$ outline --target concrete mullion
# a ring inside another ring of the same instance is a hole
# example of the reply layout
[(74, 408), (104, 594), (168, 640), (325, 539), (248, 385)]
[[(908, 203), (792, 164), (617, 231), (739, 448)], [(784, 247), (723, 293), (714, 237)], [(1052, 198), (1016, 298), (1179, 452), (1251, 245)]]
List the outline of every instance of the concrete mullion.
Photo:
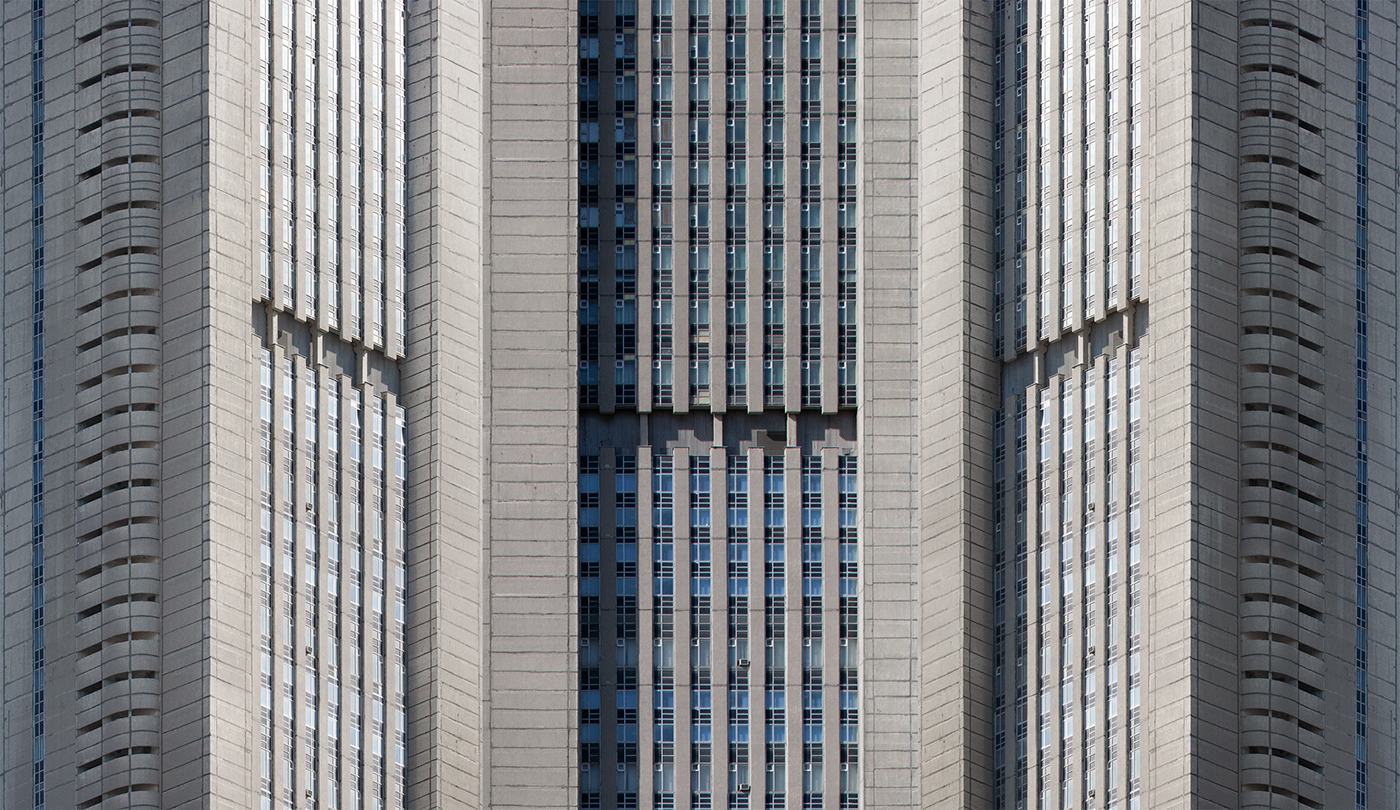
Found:
[(678, 9), (673, 18), (672, 50), (673, 104), (672, 122), (673, 141), (673, 192), (672, 196), (673, 226), (673, 410), (679, 414), (690, 411), (689, 378), (690, 352), (689, 348), (690, 256), (689, 218), (690, 214), (690, 171), (691, 148), (689, 137), (690, 120), (691, 78), (689, 55), (690, 17)]
[[(387, 150), (380, 148), (377, 160), (374, 155), (377, 143), (386, 131), (386, 116), (383, 110), (371, 110), (365, 118), (367, 125), (364, 139), (367, 171), (362, 194), (367, 203), (367, 222), (372, 228), (365, 231), (365, 273), (362, 279), (367, 328), (363, 341), (365, 345), (386, 353), (388, 342), (388, 325), (381, 320), (377, 336), (373, 327), (376, 315), (382, 317), (385, 296), (375, 278), (375, 262), (379, 261), (382, 275), (387, 279), (388, 271), (384, 257), (387, 247), (387, 221), (383, 188), (374, 189), (373, 178), (377, 170), (381, 179), (380, 186), (387, 186)], [(380, 66), (377, 78), (375, 74), (375, 58), (369, 59), (366, 88), (374, 86), (381, 88), (381, 102), (387, 82), (387, 67), (381, 54), (377, 60)], [(366, 52), (382, 50), (383, 27), (371, 22), (363, 39)], [(367, 110), (372, 93), (366, 93), (364, 104)], [(376, 219), (381, 223), (378, 230), (372, 229)]]
[(757, 180), (749, 184), (750, 235), (748, 240), (749, 258), (747, 277), (747, 375), (746, 384), (748, 413), (758, 413), (763, 410), (765, 401), (763, 381), (764, 377), (764, 291), (765, 285), (763, 227), (763, 161), (761, 157), (750, 165), (757, 167)]
[(821, 100), (822, 119), (821, 126), (822, 160), (820, 177), (822, 206), (819, 274), (821, 294), (819, 299), (821, 384), (820, 408), (822, 413), (834, 413), (838, 406), (839, 327), (837, 321), (839, 294), (838, 246), (839, 242), (838, 214), (840, 195), (838, 166), (841, 153), (839, 137), (840, 105), (839, 12), (835, 3), (825, 3), (822, 9), (821, 43), (821, 58), (823, 85)]
[(1082, 18), (1073, 27), (1074, 33), (1071, 48), (1074, 60), (1071, 72), (1074, 92), (1080, 102), (1076, 108), (1079, 114), (1065, 140), (1075, 163), (1068, 186), (1073, 193), (1075, 215), (1070, 221), (1073, 249), (1068, 266), (1075, 277), (1069, 311), (1065, 313), (1063, 332), (1077, 331), (1082, 328), (1087, 314), (1085, 305), (1087, 289), (1083, 271), (1086, 258), (1087, 237), (1090, 223), (1095, 220), (1088, 208), (1087, 192), (1093, 181), (1093, 176), (1087, 165), (1086, 149), (1097, 129), (1097, 124), (1091, 129), (1088, 122), (1087, 110), (1097, 99), (1097, 91), (1090, 93), (1089, 78), (1084, 62), (1089, 52), (1088, 38), (1091, 34)]
[[(708, 248), (710, 253), (709, 270), (709, 339), (708, 346), (709, 380), (709, 403), (698, 403), (700, 411), (723, 412), (727, 398), (725, 388), (725, 322), (726, 242), (725, 226), (726, 200), (727, 120), (728, 92), (725, 47), (726, 43), (726, 19), (721, 9), (712, 8), (710, 18), (710, 80), (711, 92), (710, 115), (710, 218)], [(722, 531), (723, 521), (713, 524)]]
[[(315, 651), (317, 694), (315, 744), (317, 752), (330, 751), (327, 729), (329, 706), (326, 673), (329, 647), (326, 643), (326, 630), (324, 617), (331, 596), (325, 589), (329, 563), (326, 498), (332, 471), (328, 462), (329, 415), (332, 404), (329, 395), (331, 375), (324, 363), (319, 362), (308, 370), (316, 375), (317, 410), (316, 437), (318, 452), (315, 460), (316, 500), (313, 505), (315, 525), (318, 539), (315, 594), (323, 597), (325, 601), (317, 600), (312, 606), (315, 623), (315, 636), (308, 641)], [(334, 770), (332, 763), (336, 757), (318, 755), (315, 792), (318, 799), (324, 795), (323, 786), (327, 784), (327, 773)]]
[(358, 497), (351, 505), (361, 529), (356, 547), (361, 562), (359, 574), (360, 604), (352, 607), (352, 620), (358, 633), (359, 645), (356, 654), (360, 701), (361, 745), (358, 759), (364, 785), (363, 795), (367, 796), (373, 783), (372, 760), (369, 753), (373, 728), (373, 690), (371, 676), (374, 649), (378, 643), (378, 635), (372, 619), (373, 579), (373, 564), (372, 527), (368, 518), (368, 507), (374, 497), (371, 459), (373, 436), (373, 393), (365, 382), (356, 382), (352, 395), (360, 406), (363, 430), (360, 461), (352, 463), (352, 471), (358, 483)]
[[(1131, 472), (1128, 462), (1128, 345), (1122, 344), (1111, 351), (1116, 375), (1108, 376), (1105, 362), (1103, 409), (1104, 434), (1103, 451), (1106, 461), (1105, 468), (1116, 457), (1120, 462), (1115, 490), (1108, 491), (1109, 478), (1105, 469), (1106, 502), (1117, 504), (1118, 508), (1111, 520), (1119, 526), (1117, 555), (1121, 559), (1118, 580), (1109, 598), (1119, 607), (1116, 637), (1107, 637), (1108, 622), (1104, 621), (1108, 646), (1117, 648), (1116, 660), (1119, 667), (1117, 687), (1121, 722), (1116, 724), (1115, 739), (1111, 741), (1124, 764), (1119, 770), (1118, 783), (1108, 786), (1123, 796), (1129, 795), (1130, 773), (1130, 743), (1134, 726), (1129, 708), (1131, 690), (1130, 669), (1131, 610), (1129, 604), (1133, 581), (1131, 566), (1128, 502), (1129, 484)], [(1110, 387), (1117, 392), (1115, 406), (1119, 417), (1115, 443), (1108, 442), (1109, 397)], [(1105, 542), (1108, 529), (1105, 525)]]
[[(1074, 615), (1073, 653), (1074, 687), (1074, 733), (1077, 744), (1074, 763), (1082, 767), (1089, 745), (1088, 731), (1085, 722), (1085, 710), (1088, 704), (1083, 689), (1086, 674), (1091, 668), (1087, 643), (1091, 597), (1087, 582), (1085, 556), (1088, 549), (1085, 540), (1085, 502), (1082, 482), (1085, 459), (1082, 452), (1083, 428), (1082, 420), (1083, 366), (1077, 365), (1068, 369), (1057, 410), (1063, 426), (1063, 396), (1068, 389), (1074, 399), (1070, 422), (1071, 440), (1070, 461), (1062, 461), (1062, 483), (1067, 474), (1070, 478), (1071, 513), (1068, 517), (1071, 528), (1075, 558), (1073, 562), (1077, 605)], [(1076, 794), (1084, 794), (1081, 788)], [(1072, 462), (1072, 470), (1067, 469)]]
[[(636, 319), (637, 337), (636, 354), (637, 376), (637, 410), (642, 413), (651, 413), (655, 397), (652, 378), (653, 365), (657, 358), (653, 352), (654, 317), (657, 292), (653, 287), (652, 251), (643, 249), (650, 241), (653, 213), (651, 207), (643, 202), (652, 198), (644, 189), (650, 182), (650, 156), (641, 154), (640, 144), (650, 141), (639, 136), (639, 154), (637, 158), (638, 188), (636, 211), (638, 237), (637, 244), (637, 271)], [(646, 118), (638, 114), (639, 125)], [(643, 240), (640, 234), (646, 234), (648, 238)]]
[[(306, 561), (307, 550), (304, 540), (306, 502), (304, 490), (308, 467), (316, 462), (304, 453), (306, 412), (305, 383), (309, 369), (304, 357), (298, 354), (289, 354), (292, 367), (292, 388), (289, 394), (293, 404), (291, 438), (288, 449), (292, 461), (291, 492), (287, 493), (286, 502), (292, 511), (290, 518), (293, 536), (288, 539), (292, 547), (290, 573), (283, 571), (280, 576), (291, 578), (290, 637), (282, 638), (282, 646), (292, 648), (288, 654), (292, 667), (292, 679), (289, 685), (293, 710), (291, 719), (284, 718), (282, 730), (290, 733), (295, 742), (292, 779), (295, 796), (303, 794), (307, 787), (304, 780), (314, 739), (307, 739), (303, 717), (306, 709), (303, 684), (306, 673), (311, 669), (312, 657), (306, 652), (307, 642), (305, 628), (314, 611), (302, 574)], [(284, 789), (290, 787), (285, 783), (278, 786)], [(302, 285), (298, 285), (299, 299)]]
[(723, 221), (726, 211), (726, 199), (723, 192), (726, 161), (723, 156), (711, 156), (711, 208), (709, 290), (708, 299), (704, 301), (709, 307), (708, 345), (709, 381), (709, 403), (700, 409), (720, 414), (726, 410), (727, 392), (725, 383), (727, 322), (726, 299), (727, 267), (727, 253)]
[[(407, 34), (404, 21), (394, 4), (387, 4), (386, 19), (388, 32), (385, 65), (385, 88), (384, 103), (386, 112), (384, 194), (385, 204), (386, 268), (385, 354), (397, 360), (405, 355), (408, 335), (399, 328), (399, 313), (403, 313), (406, 329), (407, 305), (407, 205)], [(403, 97), (404, 119), (399, 118), (396, 97), (400, 92)], [(398, 182), (403, 184), (403, 205), (398, 202)], [(397, 272), (402, 261), (402, 286)], [(398, 159), (398, 150), (404, 151), (402, 164)], [(403, 243), (399, 242), (399, 233), (403, 233)], [(404, 173), (400, 177), (400, 164)]]
[[(407, 790), (394, 763), (396, 754), (398, 709), (407, 710), (405, 628), (397, 619), (397, 587), (399, 571), (403, 572), (407, 588), (405, 548), (398, 548), (398, 511), (406, 493), (401, 490), (397, 473), (398, 399), (392, 391), (386, 391), (384, 396), (385, 418), (384, 446), (385, 515), (384, 544), (385, 548), (384, 595), (384, 676), (385, 710), (384, 729), (386, 797), (392, 802), (396, 794)], [(399, 664), (405, 667), (404, 693), (401, 697), (396, 688)], [(405, 749), (408, 730), (405, 726)], [(324, 729), (317, 730), (324, 737)], [(324, 693), (318, 698), (324, 702)]]
[(800, 281), (801, 167), (802, 160), (801, 139), (801, 35), (792, 23), (800, 17), (788, 14), (785, 18), (784, 59), (785, 90), (783, 158), (784, 162), (784, 204), (783, 326), (784, 336), (783, 359), (784, 365), (782, 411), (798, 411), (801, 406), (800, 373), (801, 351)]
[[(1086, 411), (1094, 415), (1096, 433), (1093, 456), (1085, 454), (1082, 460), (1086, 471), (1093, 469), (1095, 483), (1085, 497), (1095, 507), (1091, 516), (1095, 529), (1095, 559), (1101, 573), (1094, 600), (1097, 617), (1091, 640), (1097, 651), (1092, 663), (1098, 671), (1096, 702), (1096, 717), (1101, 720), (1094, 733), (1101, 744), (1097, 753), (1103, 766), (1095, 776), (1097, 790), (1109, 790), (1106, 776), (1111, 759), (1108, 751), (1113, 744), (1106, 730), (1111, 727), (1108, 712), (1108, 665), (1112, 663), (1109, 653), (1110, 640), (1107, 633), (1110, 606), (1117, 604), (1113, 591), (1121, 577), (1121, 572), (1110, 587), (1105, 500), (1101, 494), (1107, 476), (1105, 447), (1102, 438), (1104, 393), (1101, 362), (1084, 368), (1084, 377), (1094, 381), (1093, 399), (1082, 393), (1081, 422)], [(1087, 437), (1081, 426), (1081, 435)]]
[(271, 266), (269, 272), (272, 302), (276, 308), (285, 309), (287, 289), (283, 266), (287, 247), (283, 238), (286, 206), (283, 181), (286, 171), (287, 156), (285, 147), (286, 121), (284, 76), (287, 66), (282, 58), (286, 33), (280, 21), (280, 15), (274, 10), (268, 35), (271, 48), (268, 82), (268, 110), (271, 134), (270, 141), (271, 165), (269, 192), (271, 203), (270, 243)]
[[(347, 182), (359, 168), (359, 147), (354, 147), (351, 132), (359, 127), (364, 98), (363, 79), (360, 73), (359, 53), (348, 47), (340, 47), (339, 62), (341, 77), (341, 130), (338, 134), (340, 149), (341, 182), (339, 191), (341, 206), (339, 220), (342, 234), (339, 315), (340, 328), (348, 340), (359, 334), (351, 325), (362, 322), (362, 316), (351, 306), (359, 295), (359, 281), (362, 277), (361, 268), (351, 260), (360, 256), (358, 237), (359, 202), (364, 181), (362, 175), (358, 184)], [(343, 46), (354, 42), (360, 31), (357, 3), (340, 9), (341, 39)], [(349, 90), (354, 84), (359, 84), (359, 102)]]
[(314, 287), (306, 284), (307, 275), (312, 276), (313, 284), (320, 277), (309, 252), (315, 248), (305, 240), (306, 230), (314, 224), (316, 211), (307, 209), (304, 189), (310, 186), (315, 166), (306, 164), (306, 147), (311, 141), (313, 122), (307, 120), (306, 111), (312, 107), (311, 95), (307, 90), (308, 77), (305, 70), (305, 55), (314, 53), (314, 33), (306, 29), (303, 2), (296, 2), (293, 10), (295, 37), (293, 52), (295, 81), (294, 91), (297, 125), (293, 135), (296, 171), (293, 185), (297, 225), (293, 236), (298, 248), (296, 266), (296, 298), (294, 311), (299, 319), (314, 320), (316, 316), (314, 306), (316, 297)]
[[(291, 449), (286, 443), (282, 421), (288, 394), (284, 372), (286, 353), (284, 347), (275, 343), (272, 347), (272, 444), (274, 449), (271, 467), (273, 512), (270, 589), (270, 624), (272, 671), (272, 706), (270, 710), (274, 719), (270, 727), (272, 757), (274, 762), (284, 761), (287, 755), (285, 748), (286, 734), (276, 721), (286, 686), (284, 677), (286, 640), (282, 631), (287, 605), (282, 578), (282, 562), (287, 539), (283, 531), (285, 522), (282, 518), (291, 496), (286, 491), (286, 462)], [(274, 796), (284, 787), (279, 774), (274, 772), (271, 777)]]
[[(832, 72), (825, 76), (832, 87), (824, 92), (823, 143), (836, 144), (834, 155), (823, 154), (821, 178), (822, 186), (821, 203), (823, 207), (821, 225), (820, 297), (818, 303), (820, 318), (821, 412), (825, 414), (836, 413), (839, 401), (838, 383), (839, 341), (838, 306), (839, 302), (839, 271), (838, 267), (839, 235), (838, 217), (840, 190), (837, 168), (839, 161), (839, 145), (837, 141), (838, 107), (834, 94), (839, 78)], [(824, 33), (824, 37), (834, 40), (836, 35)], [(829, 62), (834, 65), (837, 61), (833, 55)], [(828, 64), (828, 57), (824, 55), (823, 64)]]
[(709, 327), (710, 401), (707, 410), (716, 413), (725, 412), (727, 403), (726, 371), (727, 349), (727, 319), (726, 298), (727, 272), (727, 245), (725, 231), (722, 221), (726, 211), (726, 198), (721, 189), (725, 188), (723, 181), (727, 163), (724, 159), (712, 157), (710, 267), (709, 299), (710, 317)]
[[(746, 365), (744, 410), (755, 412), (762, 409), (763, 324), (762, 319), (763, 259), (763, 168), (764, 158), (762, 144), (764, 99), (763, 16), (760, 9), (749, 9), (746, 19), (747, 50), (745, 65), (750, 88), (750, 97), (746, 124), (754, 147), (746, 150), (748, 166), (746, 241), (748, 265), (746, 277), (746, 304), (747, 310), (745, 359)], [(751, 765), (751, 779), (756, 778)]]
[(320, 136), (317, 142), (314, 171), (318, 179), (315, 188), (317, 205), (315, 210), (318, 269), (316, 276), (316, 305), (310, 319), (320, 333), (328, 332), (331, 327), (329, 311), (330, 279), (335, 269), (331, 262), (329, 246), (335, 239), (333, 223), (328, 214), (335, 187), (330, 171), (329, 152), (339, 141), (334, 127), (335, 117), (333, 112), (339, 108), (338, 88), (329, 88), (335, 103), (328, 105), (325, 91), (333, 74), (328, 67), (330, 62), (327, 44), (335, 44), (336, 27), (328, 18), (328, 14), (318, 14), (316, 40), (318, 46), (315, 53), (316, 67), (315, 85), (323, 91), (316, 106), (317, 112), (314, 125)]
[[(1060, 231), (1064, 224), (1061, 207), (1063, 196), (1061, 186), (1065, 183), (1062, 122), (1065, 88), (1061, 86), (1063, 41), (1068, 34), (1065, 25), (1056, 22), (1046, 29), (1052, 32), (1043, 37), (1051, 43), (1047, 53), (1040, 54), (1040, 64), (1048, 69), (1040, 75), (1046, 90), (1048, 126), (1042, 163), (1051, 163), (1051, 171), (1046, 172), (1047, 187), (1038, 189), (1040, 204), (1047, 221), (1040, 224), (1042, 238), (1040, 275), (1046, 276), (1044, 285), (1038, 277), (1035, 284), (1045, 302), (1043, 306), (1037, 305), (1037, 331), (1041, 341), (1049, 341), (1059, 334), (1063, 317), (1061, 310), (1063, 280), (1062, 275)], [(1038, 168), (1034, 175), (1039, 183), (1041, 173)]]
[[(338, 450), (340, 462), (336, 468), (337, 484), (342, 495), (339, 499), (338, 540), (341, 546), (339, 568), (340, 586), (339, 613), (336, 617), (336, 660), (332, 660), (341, 690), (339, 706), (340, 716), (339, 748), (344, 751), (347, 746), (344, 741), (350, 715), (347, 711), (345, 666), (346, 644), (346, 626), (352, 622), (358, 623), (358, 617), (350, 611), (349, 601), (346, 597), (348, 529), (351, 525), (351, 510), (356, 507), (347, 496), (351, 491), (351, 479), (356, 473), (349, 463), (350, 456), (347, 449), (349, 444), (350, 408), (346, 394), (355, 390), (351, 378), (341, 376), (341, 395), (329, 405), (339, 411), (341, 444)], [(349, 800), (351, 780), (343, 777), (339, 781), (342, 803)]]

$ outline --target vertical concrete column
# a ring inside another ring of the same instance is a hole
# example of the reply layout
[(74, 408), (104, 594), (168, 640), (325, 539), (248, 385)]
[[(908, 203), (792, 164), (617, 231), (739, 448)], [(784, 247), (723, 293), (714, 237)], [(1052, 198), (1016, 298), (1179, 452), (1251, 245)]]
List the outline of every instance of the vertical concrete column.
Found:
[(409, 770), (406, 797), (409, 807), (488, 806), (484, 785), (485, 745), (484, 589), (487, 578), (485, 505), (486, 492), (485, 245), (485, 12), (475, 3), (427, 2), (409, 7), (407, 89), (408, 180), (407, 341), (400, 382), (408, 421), (408, 598), (407, 637)]
[(577, 4), (568, 0), (503, 0), (491, 4), (488, 54), (489, 137), (487, 230), (489, 427), (488, 522), (490, 585), (486, 653), (489, 670), (485, 727), (488, 749), (484, 804), (494, 808), (568, 807), (577, 801), (577, 450)]
[[(917, 279), (907, 282), (919, 301), (917, 329), (905, 328), (920, 386), (913, 394), (918, 422), (919, 460), (919, 555), (914, 558), (897, 557), (877, 545), (874, 562), (884, 567), (904, 565), (918, 571), (918, 647), (903, 653), (918, 662), (918, 731), (920, 738), (918, 794), (903, 806), (990, 806), (992, 802), (991, 583), (992, 546), (991, 439), (999, 385), (992, 340), (991, 222), (991, 20), (983, 4), (949, 0), (921, 4), (918, 20), (901, 22), (907, 32), (918, 31), (918, 57), (887, 69), (917, 76), (916, 118), (916, 155), (888, 158), (917, 164)], [(867, 344), (880, 340), (895, 299), (871, 300), (879, 291), (866, 288), (866, 311), (881, 319), (867, 324)], [(888, 188), (896, 181), (892, 165), (875, 167), (875, 178), (892, 177), (865, 192), (870, 205), (891, 205)], [(891, 483), (867, 471), (866, 486), (878, 507)], [(887, 447), (891, 440), (876, 422), (863, 438), (866, 446)], [(868, 382), (867, 399), (874, 406), (894, 404), (881, 397), (885, 385)], [(868, 149), (868, 161), (892, 151), (892, 146), (877, 144)], [(876, 784), (873, 794), (881, 807), (895, 807)]]
[(860, 526), (861, 760), (863, 805), (869, 808), (917, 807), (919, 755), (912, 745), (919, 728), (919, 658), (917, 601), (919, 568), (917, 430), (919, 348), (918, 307), (910, 293), (917, 288), (918, 196), (914, 152), (918, 129), (918, 2), (866, 2), (858, 4), (858, 125), (860, 132), (857, 217), (860, 411), (858, 419)]
[(254, 215), (250, 182), (256, 177), (246, 144), (255, 139), (247, 111), (255, 92), (248, 66), (253, 59), (249, 16), (240, 4), (181, 2), (162, 5), (162, 223), (164, 243), (161, 255), (161, 471), (163, 476), (161, 598), (162, 605), (160, 803), (164, 806), (199, 803), (225, 807), (256, 806), (258, 770), (256, 737), (258, 697), (254, 599), (258, 505), (254, 476), (258, 381), (256, 346), (249, 326), (253, 259), (246, 236)]
[(1237, 153), (1235, 111), (1228, 99), (1235, 89), (1236, 12), (1188, 2), (1154, 4), (1145, 12), (1147, 144), (1143, 167), (1147, 188), (1144, 285), (1153, 310), (1148, 335), (1140, 347), (1142, 374), (1142, 667), (1141, 792), (1161, 806), (1236, 806), (1242, 801), (1234, 773), (1237, 759), (1236, 580), (1238, 409), (1206, 402), (1207, 393), (1234, 402), (1237, 383), (1238, 300), (1234, 277), (1237, 252), (1236, 189), (1233, 161), (1215, 158)]

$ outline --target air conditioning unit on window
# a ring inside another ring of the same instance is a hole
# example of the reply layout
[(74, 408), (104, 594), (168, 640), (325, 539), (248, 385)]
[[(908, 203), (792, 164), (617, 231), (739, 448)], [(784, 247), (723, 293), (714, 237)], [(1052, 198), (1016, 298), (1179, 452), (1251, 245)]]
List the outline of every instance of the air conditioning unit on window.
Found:
[(743, 669), (749, 668), (750, 664), (750, 660), (746, 658), (738, 659), (737, 664), (738, 668)]

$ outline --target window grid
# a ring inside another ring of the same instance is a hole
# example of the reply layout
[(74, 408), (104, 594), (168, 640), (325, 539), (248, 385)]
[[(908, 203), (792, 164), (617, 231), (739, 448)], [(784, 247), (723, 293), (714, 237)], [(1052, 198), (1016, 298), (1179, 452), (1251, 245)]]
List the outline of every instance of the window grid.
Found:
[(600, 257), (601, 249), (599, 215), (600, 207), (600, 115), (599, 102), (601, 90), (600, 59), (600, 29), (597, 2), (581, 2), (579, 21), (580, 57), (579, 128), (580, 132), (579, 229), (579, 399), (581, 408), (599, 406), (600, 331)]
[(1356, 372), (1356, 436), (1357, 478), (1355, 504), (1356, 565), (1355, 578), (1356, 626), (1355, 657), (1355, 796), (1357, 809), (1364, 810), (1368, 802), (1368, 671), (1369, 491), (1369, 372), (1368, 351), (1369, 241), (1368, 177), (1369, 121), (1369, 0), (1357, 0), (1356, 9), (1356, 176), (1356, 323), (1355, 328)]
[(612, 161), (602, 169), (612, 169), (613, 191), (613, 293), (613, 333), (615, 361), (615, 405), (621, 407), (634, 407), (637, 403), (637, 56), (636, 1), (616, 5), (616, 33), (613, 37), (613, 149)]
[(46, 659), (44, 600), (46, 577), (44, 470), (46, 424), (45, 419), (45, 317), (44, 310), (46, 274), (44, 228), (45, 220), (45, 149), (44, 130), (45, 115), (44, 78), (45, 40), (44, 36), (45, 8), (43, 0), (32, 0), (30, 18), (31, 44), (31, 195), (32, 282), (31, 321), (32, 332), (31, 355), (31, 622), (32, 659), (30, 672), (32, 691), (31, 718), (33, 757), (33, 801), (35, 810), (42, 810), (46, 805)]
[(639, 759), (638, 720), (638, 620), (637, 507), (638, 501), (637, 456), (629, 454), (617, 454), (614, 461), (614, 505), (616, 540), (614, 548), (615, 557), (616, 673), (616, 723), (617, 743), (616, 760), (618, 768), (617, 802), (619, 806), (636, 806), (638, 799), (635, 778)]
[(653, 726), (652, 749), (655, 770), (653, 778), (653, 807), (675, 806), (675, 685), (674, 518), (674, 466), (671, 456), (659, 454), (652, 458), (652, 543), (653, 665)]
[[(858, 706), (837, 712), (838, 695), (858, 693), (858, 548), (854, 456), (826, 455), (845, 472), (822, 471), (821, 455), (763, 454), (745, 440), (723, 452), (681, 443), (651, 451), (650, 535), (626, 542), (630, 520), (617, 513), (628, 492), (592, 481), (615, 460), (619, 477), (636, 448), (587, 448), (580, 460), (580, 806), (639, 805), (626, 760), (639, 735), (650, 732), (648, 801), (655, 806), (707, 807), (718, 804), (733, 807), (803, 804), (859, 805)], [(652, 375), (646, 407), (657, 409), (813, 409), (856, 405), (855, 3), (840, 0), (826, 13), (812, 0), (692, 0), (653, 0), (641, 34), (651, 37), (642, 75), (651, 88), (650, 217), (649, 334), (639, 334)], [(634, 322), (623, 310), (633, 267), (615, 243), (628, 222), (626, 157), (628, 92), (618, 81), (636, 13), (632, 2), (580, 2), (580, 407), (607, 412), (627, 409), (622, 365)], [(650, 607), (651, 684), (618, 665), (614, 691), (605, 673), (630, 655), (626, 642), (644, 630), (626, 618), (645, 599)], [(647, 715), (626, 693), (638, 689), (651, 701), (650, 730), (623, 731)], [(674, 136), (678, 125), (683, 143), (681, 200), (675, 197)], [(840, 642), (840, 673), (823, 671), (822, 645)], [(683, 107), (675, 113), (675, 37), (681, 42)], [(722, 477), (724, 504), (711, 503), (711, 463)], [(840, 764), (841, 797), (828, 796), (824, 779)], [(677, 744), (690, 746), (690, 773), (674, 768)], [(711, 509), (724, 508), (723, 533), (712, 546)], [(750, 704), (771, 692), (784, 697), (774, 713)], [(715, 334), (711, 306), (723, 300), (723, 334)], [(673, 223), (678, 202), (685, 229), (676, 245)], [(831, 598), (841, 605), (828, 627), (822, 618)], [(718, 225), (723, 214), (723, 264), (718, 266)], [(650, 553), (650, 572), (638, 571), (637, 555)], [(679, 358), (685, 387), (677, 392), (674, 366)], [(846, 490), (822, 493), (822, 477)], [(764, 537), (750, 536), (749, 523), (761, 521)], [(690, 677), (675, 677), (677, 652)], [(617, 740), (617, 750), (598, 750), (603, 739)], [(711, 287), (717, 269), (723, 269), (722, 290)], [(763, 503), (749, 499), (762, 480)], [(723, 377), (712, 390), (715, 360)], [(616, 524), (617, 542), (601, 536)], [(823, 296), (836, 305), (824, 318)]]
[(799, 240), (800, 250), (799, 282), (800, 320), (800, 406), (805, 407), (821, 407), (821, 278), (823, 270), (821, 258), (822, 218), (821, 150), (822, 110), (821, 18), (819, 4), (806, 0), (802, 0), (800, 26), (800, 73), (801, 97), (799, 122), (801, 155)]
[(579, 623), (580, 643), (580, 807), (601, 807), (601, 690), (600, 513), (600, 456), (585, 454), (579, 458), (579, 521), (580, 529), (579, 564), (580, 588)]
[(614, 404), (619, 407), (636, 407), (638, 394), (637, 371), (637, 128), (638, 122), (636, 0), (627, 0), (614, 5), (614, 35), (611, 39), (614, 95), (612, 108), (613, 150), (610, 161), (599, 165), (603, 172), (612, 172), (612, 246), (614, 277)]

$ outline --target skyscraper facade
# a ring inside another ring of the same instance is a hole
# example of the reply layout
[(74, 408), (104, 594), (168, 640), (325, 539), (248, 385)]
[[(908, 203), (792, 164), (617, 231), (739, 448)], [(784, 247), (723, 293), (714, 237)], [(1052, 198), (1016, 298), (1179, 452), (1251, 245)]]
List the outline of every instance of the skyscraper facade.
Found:
[(1396, 8), (1371, 2), (1027, 0), (331, 0), (28, 2), (3, 5), (4, 507), (3, 806), (795, 808), (1259, 806), (1384, 807), (1400, 802), (1396, 737)]
[[(962, 587), (928, 589), (939, 577), (922, 572), (923, 664), (960, 656), (923, 680), (925, 797), (972, 806), (1024, 807), (1257, 806), (1388, 806), (1395, 803), (1395, 400), (1393, 185), (1382, 178), (1395, 168), (1395, 6), (1369, 3), (1008, 3), (926, 5), (920, 134), (922, 350), (937, 390), (923, 392), (923, 546)], [(930, 705), (960, 705), (941, 717)]]
[[(863, 48), (856, 2), (708, 0), (579, 4), (579, 527), (580, 805), (584, 807), (857, 807), (861, 790), (861, 627), (882, 608), (862, 612), (862, 555), (886, 540), (861, 525), (861, 475), (880, 476), (881, 462), (862, 467), (860, 353), (863, 328), (858, 308), (863, 203), (860, 67), (885, 64)], [(909, 314), (909, 233), (894, 302)], [(909, 624), (887, 628), (903, 634), (903, 682), (911, 679)], [(913, 718), (911, 705), (890, 708), (885, 721)], [(905, 352), (902, 375), (912, 378), (912, 353)], [(901, 456), (908, 482), (912, 445)], [(908, 155), (906, 128), (896, 148)], [(913, 405), (906, 381), (904, 413)], [(881, 596), (909, 599), (910, 590)]]

